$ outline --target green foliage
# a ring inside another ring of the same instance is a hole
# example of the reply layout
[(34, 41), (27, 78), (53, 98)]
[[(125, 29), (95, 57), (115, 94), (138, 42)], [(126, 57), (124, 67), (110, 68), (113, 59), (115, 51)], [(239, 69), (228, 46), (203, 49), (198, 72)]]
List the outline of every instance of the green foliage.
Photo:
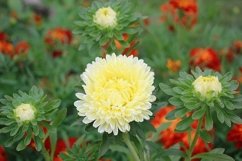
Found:
[[(231, 122), (236, 123), (241, 123), (242, 121), (240, 117), (236, 113), (237, 110), (242, 108), (238, 105), (242, 103), (241, 95), (237, 94), (236, 90), (238, 87), (238, 83), (230, 78), (232, 78), (230, 73), (223, 75), (219, 73), (208, 70), (202, 71), (197, 67), (196, 70), (192, 71), (192, 75), (184, 72), (180, 72), (179, 76), (180, 76), (177, 80), (173, 79), (170, 80), (171, 85), (169, 86), (160, 82), (160, 87), (162, 91), (166, 94), (170, 96), (168, 102), (173, 105), (177, 108), (169, 114), (167, 118), (170, 119), (178, 118), (182, 118), (182, 121), (180, 121), (176, 128), (179, 131), (185, 131), (189, 129), (194, 120), (205, 119), (205, 126), (206, 130), (211, 130), (213, 127), (213, 119), (211, 115), (212, 112), (215, 112), (219, 121), (226, 124), (226, 125), (231, 126)], [(216, 97), (204, 98), (197, 92), (194, 90), (193, 83), (198, 76), (217, 76), (222, 85), (222, 91)], [(191, 117), (186, 115), (189, 113), (192, 113)]]
[[(95, 48), (100, 48), (106, 46), (107, 53), (111, 53), (116, 51), (116, 48), (114, 40), (118, 40), (124, 47), (128, 47), (129, 44), (137, 35), (141, 30), (139, 22), (139, 18), (140, 18), (137, 14), (133, 13), (134, 11), (132, 4), (125, 0), (122, 1), (120, 0), (117, 1), (111, 0), (110, 1), (102, 2), (96, 1), (92, 3), (91, 7), (87, 8), (82, 8), (79, 15), (80, 20), (76, 21), (77, 29), (73, 32), (81, 36), (82, 42), (80, 45), (79, 49), (88, 48), (88, 50)], [(117, 24), (114, 28), (107, 27), (109, 28), (104, 28), (97, 24), (93, 22), (93, 17), (98, 9), (103, 7), (111, 7), (117, 14)], [(123, 34), (127, 34), (134, 38), (129, 39), (129, 43), (125, 41), (124, 42)]]
[(225, 154), (222, 153), (224, 153), (224, 149), (220, 148), (217, 148), (210, 151), (210, 152), (198, 154), (192, 157), (195, 159), (195, 158), (199, 158), (203, 161), (236, 161), (233, 158)]
[(63, 160), (64, 161), (94, 161), (98, 159), (98, 151), (99, 145), (97, 144), (91, 144), (81, 138), (73, 145), (74, 146), (70, 149), (66, 151), (68, 152), (63, 153), (60, 155)]
[[(25, 149), (25, 147), (29, 145), (32, 139), (33, 139), (36, 145), (36, 150), (41, 150), (43, 144), (42, 140), (46, 138), (44, 133), (43, 128), (48, 128), (50, 123), (53, 119), (60, 104), (60, 100), (48, 100), (47, 97), (42, 90), (34, 86), (33, 86), (29, 92), (27, 93), (20, 91), (12, 96), (5, 96), (5, 99), (1, 99), (0, 118), (0, 124), (2, 127), (0, 130), (0, 134), (8, 134), (6, 139), (4, 145), (9, 147), (15, 143), (18, 143), (15, 150), (19, 151)], [(13, 111), (21, 104), (28, 104), (32, 105), (35, 109), (35, 116), (32, 120), (20, 122)]]

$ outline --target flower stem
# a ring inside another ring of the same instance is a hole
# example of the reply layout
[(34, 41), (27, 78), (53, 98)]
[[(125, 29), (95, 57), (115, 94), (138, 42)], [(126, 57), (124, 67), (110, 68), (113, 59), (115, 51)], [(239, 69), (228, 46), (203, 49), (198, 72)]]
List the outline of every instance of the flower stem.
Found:
[(42, 150), (42, 155), (44, 156), (44, 160), (47, 161), (51, 161), (50, 157), (48, 153), (44, 147)]
[(44, 143), (42, 143), (42, 147), (41, 151), (45, 161), (52, 161), (52, 160), (48, 152), (45, 147)]
[(140, 159), (137, 153), (134, 145), (130, 140), (129, 134), (128, 133), (124, 133), (123, 136), (124, 143), (127, 145), (129, 150), (130, 150), (132, 157), (134, 161), (140, 161)]
[(202, 125), (203, 119), (199, 119), (201, 120), (198, 120), (198, 124), (195, 135), (192, 142), (189, 147), (188, 151), (187, 152), (187, 156), (186, 161), (191, 161), (192, 154), (195, 146), (199, 137), (200, 132)]

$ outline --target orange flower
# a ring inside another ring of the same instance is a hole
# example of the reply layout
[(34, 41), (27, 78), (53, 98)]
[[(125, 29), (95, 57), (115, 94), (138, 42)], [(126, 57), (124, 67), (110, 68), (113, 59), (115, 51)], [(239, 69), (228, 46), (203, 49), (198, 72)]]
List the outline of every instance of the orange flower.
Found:
[(231, 62), (235, 59), (236, 55), (242, 54), (242, 41), (238, 40), (236, 41), (234, 41), (232, 45), (226, 50), (225, 54), (228, 61)]
[(70, 30), (64, 28), (58, 27), (48, 31), (45, 37), (45, 42), (50, 45), (52, 45), (56, 42), (58, 42), (64, 44), (70, 44), (72, 40), (72, 34)]
[(234, 142), (237, 148), (242, 148), (242, 124), (234, 124), (232, 128), (228, 133), (227, 136), (227, 140), (231, 142)]
[(196, 66), (200, 66), (202, 68), (209, 68), (218, 71), (220, 71), (221, 63), (220, 65), (220, 60), (218, 56), (216, 51), (214, 49), (210, 48), (195, 48), (190, 51), (190, 65), (194, 67)]
[(171, 121), (167, 120), (166, 120), (165, 116), (166, 117), (168, 113), (175, 109), (175, 107), (173, 106), (167, 106), (165, 107), (160, 109), (155, 115), (154, 119), (151, 120), (151, 124), (156, 128), (158, 128), (162, 123), (166, 123), (170, 122), (171, 123), (169, 127), (165, 130), (160, 132), (160, 141), (166, 149), (177, 143), (182, 141), (182, 140), (185, 135), (184, 133), (179, 133), (175, 132), (175, 129), (177, 124), (180, 120), (181, 119), (176, 119)]
[(7, 157), (5, 150), (1, 145), (0, 148), (0, 161), (7, 161), (8, 160)]
[(14, 48), (13, 44), (10, 43), (6, 41), (0, 41), (0, 52), (4, 54), (9, 55), (11, 57), (13, 57), (15, 50), (14, 52)]
[(144, 17), (143, 22), (145, 26), (149, 26), (150, 24), (150, 19), (149, 18), (145, 18)]
[(197, 13), (198, 9), (197, 3), (196, 0), (170, 0), (170, 4), (176, 8), (178, 8), (187, 12), (192, 12)]
[(238, 52), (238, 54), (242, 52), (242, 41), (238, 40), (234, 42), (233, 45), (233, 49), (234, 49), (237, 54)]
[(36, 26), (40, 26), (42, 23), (42, 16), (38, 14), (34, 13), (33, 15), (33, 19), (34, 23)]
[[(125, 48), (122, 53), (122, 55), (129, 55), (138, 56), (138, 51), (135, 49), (133, 49), (137, 43), (136, 39), (135, 41), (134, 39), (129, 45), (129, 47)], [(118, 50), (122, 50), (123, 48), (122, 44), (117, 40), (114, 40), (115, 45)], [(121, 36), (123, 36), (123, 41), (128, 41), (129, 37), (130, 36), (126, 33), (125, 33)]]
[(189, 28), (193, 27), (196, 24), (198, 15), (198, 8), (197, 1), (195, 0), (168, 0), (170, 1), (160, 6), (162, 13), (161, 21), (163, 22), (168, 20), (169, 21), (177, 23), (186, 27)]
[[(152, 121), (151, 119), (151, 124), (156, 128), (158, 128), (161, 124), (169, 122), (171, 123), (169, 127), (160, 133), (160, 141), (166, 149), (180, 142), (184, 144), (187, 149), (189, 146), (189, 137), (188, 133), (184, 132), (181, 133), (175, 132), (175, 129), (180, 119), (178, 118), (174, 120), (169, 121), (165, 118), (169, 112), (175, 109), (175, 107), (173, 106), (167, 106), (165, 107), (160, 109), (155, 115), (154, 119)], [(208, 146), (208, 148), (205, 142), (200, 138), (199, 138), (195, 146), (193, 153), (193, 155), (199, 153), (205, 152), (210, 150), (212, 146), (210, 143)], [(193, 121), (195, 122), (192, 125), (191, 139), (192, 138), (194, 138), (195, 134), (195, 130), (197, 127), (197, 121)], [(183, 148), (181, 148), (182, 151), (186, 150)]]
[(24, 54), (28, 53), (30, 47), (28, 43), (29, 42), (24, 41), (20, 41), (20, 42), (16, 44), (15, 49), (16, 54)]
[(180, 70), (181, 66), (181, 61), (180, 60), (176, 60), (168, 59), (166, 63), (166, 67), (171, 71), (174, 72), (178, 72)]

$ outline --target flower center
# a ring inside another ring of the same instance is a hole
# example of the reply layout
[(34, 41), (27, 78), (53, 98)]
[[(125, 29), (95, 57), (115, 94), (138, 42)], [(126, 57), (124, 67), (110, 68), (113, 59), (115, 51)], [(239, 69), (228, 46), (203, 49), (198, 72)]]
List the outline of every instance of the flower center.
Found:
[(35, 117), (35, 109), (32, 105), (28, 104), (22, 104), (18, 106), (17, 106), (15, 110), (14, 109), (15, 115), (17, 120), (21, 122), (28, 121), (30, 121), (34, 119)]
[(222, 86), (217, 77), (213, 76), (199, 76), (193, 83), (193, 84), (195, 91), (199, 92), (202, 95), (200, 96), (207, 97), (213, 97), (218, 95), (222, 90)]
[(110, 7), (105, 7), (98, 9), (93, 17), (94, 24), (95, 23), (99, 25), (104, 28), (111, 28), (116, 26), (117, 25), (117, 21), (116, 12)]
[(132, 101), (132, 100), (134, 96), (134, 88), (131, 82), (130, 81), (123, 78), (117, 77), (116, 77), (103, 81), (102, 85), (95, 91), (95, 98), (99, 103), (101, 109), (105, 108), (105, 110), (115, 111), (119, 111), (123, 108), (126, 108), (127, 104)]

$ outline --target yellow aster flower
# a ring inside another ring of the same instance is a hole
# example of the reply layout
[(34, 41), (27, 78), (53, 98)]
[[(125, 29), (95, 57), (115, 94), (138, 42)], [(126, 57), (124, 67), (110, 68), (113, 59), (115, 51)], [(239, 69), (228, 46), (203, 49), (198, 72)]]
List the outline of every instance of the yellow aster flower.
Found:
[(212, 76), (199, 76), (193, 83), (193, 84), (195, 91), (196, 91), (201, 94), (202, 97), (210, 97), (210, 93), (213, 92), (214, 95), (212, 96), (217, 96), (222, 90), (222, 86), (218, 79), (218, 77)]
[(97, 24), (105, 28), (111, 27), (115, 27), (117, 25), (117, 21), (116, 12), (110, 7), (104, 7), (99, 9), (98, 9), (95, 14), (93, 18), (93, 21)]
[(118, 134), (118, 131), (125, 132), (130, 130), (130, 126), (129, 123), (133, 121), (140, 122), (144, 120), (148, 120), (152, 114), (150, 110), (151, 104), (155, 99), (155, 97), (152, 93), (154, 89), (153, 83), (154, 79), (154, 73), (150, 71), (150, 67), (145, 64), (143, 60), (137, 58), (132, 56), (127, 57), (122, 55), (117, 56), (115, 54), (111, 55), (107, 55), (106, 59), (102, 58), (98, 58), (92, 63), (87, 65), (85, 72), (80, 76), (84, 83), (83, 87), (85, 92), (83, 93), (77, 93), (76, 96), (80, 99), (73, 104), (77, 107), (79, 117), (80, 116), (84, 116), (83, 122), (87, 124), (93, 122), (93, 127), (98, 128), (98, 132), (102, 133), (104, 132)]

